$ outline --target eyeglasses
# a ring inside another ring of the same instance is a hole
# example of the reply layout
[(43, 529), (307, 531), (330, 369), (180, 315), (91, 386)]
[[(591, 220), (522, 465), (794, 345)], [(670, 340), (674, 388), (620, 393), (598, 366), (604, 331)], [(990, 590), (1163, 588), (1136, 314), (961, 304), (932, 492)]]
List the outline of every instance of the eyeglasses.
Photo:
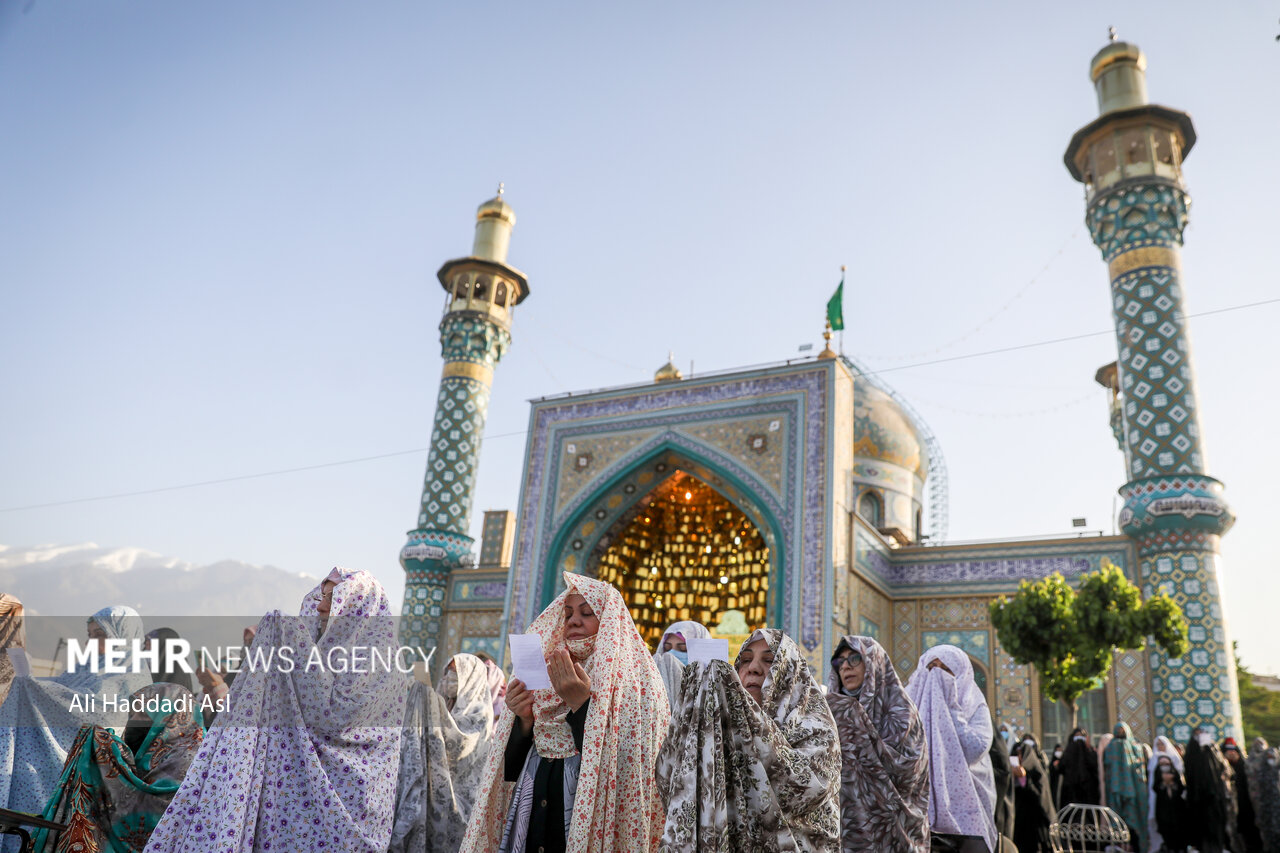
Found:
[(831, 662), (834, 670), (837, 672), (846, 666), (855, 666), (863, 663), (863, 657), (861, 653), (855, 651), (845, 655), (833, 657)]

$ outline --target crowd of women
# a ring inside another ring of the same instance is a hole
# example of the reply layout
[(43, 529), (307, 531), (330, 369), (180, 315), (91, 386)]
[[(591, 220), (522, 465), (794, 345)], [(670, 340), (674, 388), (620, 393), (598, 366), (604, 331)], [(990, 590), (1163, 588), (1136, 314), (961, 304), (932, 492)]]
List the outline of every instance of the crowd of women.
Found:
[[(1047, 757), (1033, 737), (996, 729), (966, 653), (946, 644), (926, 650), (904, 686), (883, 647), (870, 637), (843, 636), (821, 683), (795, 642), (779, 629), (756, 629), (733, 660), (689, 661), (688, 641), (710, 636), (704, 626), (688, 621), (670, 626), (651, 655), (614, 586), (568, 573), (565, 590), (527, 629), (540, 638), (552, 688), (532, 690), (482, 656), (456, 654), (434, 686), (385, 670), (338, 672), (299, 667), (198, 674), (207, 694), (230, 699), (213, 726), (202, 716), (185, 673), (159, 670), (140, 677), (80, 672), (51, 679), (17, 678), (0, 655), (0, 807), (39, 814), (68, 828), (35, 836), (36, 850), (171, 853), (205, 851), (465, 851), (469, 853), (828, 851), (1046, 852), (1057, 803), (1107, 803), (1130, 825), (1134, 851), (1280, 851), (1280, 792), (1275, 750), (1257, 742), (1251, 754), (1195, 736), (1183, 751), (1161, 737), (1150, 751), (1123, 724), (1097, 748), (1083, 730)], [(304, 601), (298, 617), (271, 612), (244, 639), (256, 649), (291, 647), (299, 653), (394, 644), (395, 622), (385, 591), (370, 574), (335, 569)], [(155, 697), (151, 713), (69, 711), (71, 694), (87, 692)], [(143, 637), (142, 619), (127, 607), (109, 607), (89, 618), (90, 639)], [(22, 605), (0, 596), (0, 643), (22, 645)]]
[(1209, 733), (1197, 727), (1186, 744), (1177, 744), (1160, 735), (1152, 746), (1136, 742), (1129, 726), (1120, 722), (1111, 733), (1099, 737), (1096, 746), (1085, 728), (1075, 728), (1065, 748), (1057, 746), (1049, 765), (1048, 788), (1055, 802), (1107, 805), (1123, 819), (1133, 837), (1135, 850), (1174, 853), (1195, 850), (1205, 853), (1269, 853), (1280, 850), (1280, 757), (1264, 738), (1256, 737), (1248, 753), (1231, 737), (1217, 744)]

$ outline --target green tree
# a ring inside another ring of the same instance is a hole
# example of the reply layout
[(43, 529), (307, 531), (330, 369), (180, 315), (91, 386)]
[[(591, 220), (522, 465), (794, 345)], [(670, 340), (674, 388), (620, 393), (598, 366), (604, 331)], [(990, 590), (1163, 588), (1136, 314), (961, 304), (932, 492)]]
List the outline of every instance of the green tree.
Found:
[(1161, 593), (1143, 602), (1139, 591), (1114, 564), (1104, 560), (1100, 570), (1083, 576), (1076, 591), (1057, 572), (1037, 582), (1023, 581), (1014, 595), (1000, 597), (990, 604), (990, 616), (1000, 644), (1016, 662), (1036, 668), (1045, 696), (1064, 703), (1070, 711), (1073, 728), (1077, 723), (1076, 699), (1108, 674), (1115, 651), (1142, 649), (1149, 637), (1172, 658), (1183, 654), (1187, 648), (1187, 625), (1177, 604)]
[(1280, 694), (1254, 683), (1252, 674), (1244, 665), (1239, 656), (1237, 644), (1233, 641), (1233, 653), (1235, 657), (1245, 740), (1246, 746), (1251, 744), (1254, 738), (1262, 736), (1271, 744), (1280, 743)]

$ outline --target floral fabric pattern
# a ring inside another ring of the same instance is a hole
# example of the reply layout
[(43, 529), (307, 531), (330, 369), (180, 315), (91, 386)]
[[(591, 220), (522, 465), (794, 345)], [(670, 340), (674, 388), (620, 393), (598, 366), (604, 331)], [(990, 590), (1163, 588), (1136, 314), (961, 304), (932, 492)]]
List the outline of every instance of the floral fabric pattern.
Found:
[(481, 659), (469, 654), (459, 654), (452, 659), (457, 675), (457, 693), (451, 710), (447, 699), (429, 686), (415, 681), (410, 692), (402, 736), (400, 770), (396, 798), (395, 818), (389, 849), (390, 853), (433, 851), (455, 851), (461, 846), (493, 740), (494, 722), (487, 669)]
[(328, 622), (318, 610), (323, 583), (304, 599), (299, 618), (272, 611), (261, 620), (250, 654), (261, 660), (291, 648), (298, 665), (246, 666), (236, 678), (229, 695), (230, 709), (220, 713), (147, 847), (148, 853), (183, 853), (340, 850), (355, 853), (383, 853), (390, 839), (401, 733), (408, 682), (394, 667), (362, 666), (353, 671), (306, 665), (313, 652), (325, 661), (334, 650), (396, 647), (395, 622), (384, 588), (368, 572), (335, 570), (328, 579), (336, 580)]
[(685, 667), (676, 712), (656, 767), (668, 815), (662, 837), (661, 853), (746, 853), (750, 851), (834, 851), (838, 849), (840, 756), (839, 740), (829, 707), (794, 641), (778, 630), (768, 629), (755, 633), (743, 647), (763, 635), (775, 657), (759, 706), (743, 687), (734, 668), (720, 661)]
[[(566, 830), (566, 853), (643, 853), (656, 850), (664, 819), (654, 768), (670, 714), (662, 681), (619, 591), (609, 583), (565, 572), (566, 589), (533, 622), (527, 631), (541, 636), (544, 655), (567, 647), (591, 677), (591, 696), (584, 727), (583, 749), (579, 757), (572, 815)], [(492, 853), (501, 843), (515, 783), (504, 782), (504, 750), (500, 747), (490, 750), (483, 783), (461, 850), (465, 853)], [(578, 754), (567, 719), (568, 707), (553, 690), (534, 691), (534, 749), (541, 759), (568, 758)], [(575, 593), (584, 596), (601, 623), (593, 643), (565, 642), (564, 599)], [(496, 744), (507, 744), (515, 716), (505, 708), (494, 735)]]
[(929, 796), (929, 761), (923, 726), (916, 708), (906, 692), (885, 650), (871, 637), (846, 635), (837, 647), (837, 656), (846, 648), (861, 653), (865, 667), (864, 681), (856, 694), (845, 693), (836, 670), (830, 671), (826, 698), (840, 736), (842, 764), (841, 777), (841, 851), (889, 851), (893, 853), (927, 853), (930, 843), (928, 812)]
[[(16, 677), (0, 710), (0, 807), (31, 813), (40, 813), (54, 792), (66, 760), (82, 726), (99, 726), (110, 729), (122, 729), (128, 720), (128, 711), (104, 708), (103, 696), (122, 702), (138, 690), (152, 683), (149, 672), (114, 674), (92, 672), (90, 666), (79, 666), (75, 670), (52, 678)], [(129, 607), (117, 606), (102, 609), (92, 617), (109, 638), (130, 641), (144, 637), (142, 618)], [(132, 656), (128, 655), (123, 664), (131, 669)]]
[[(139, 690), (131, 699), (156, 700), (155, 713), (133, 713), (129, 722), (129, 728), (146, 726), (147, 732), (136, 753), (111, 730), (96, 726), (82, 728), (70, 752), (55, 794), (43, 812), (44, 818), (66, 824), (68, 829), (58, 834), (55, 846), (42, 848), (48, 853), (140, 853), (179, 785), (205, 734), (200, 709), (190, 691), (176, 684), (158, 683)], [(42, 830), (33, 839), (36, 850), (45, 845), (47, 832)]]
[[(964, 651), (952, 645), (940, 645), (927, 650), (920, 658), (907, 686), (907, 693), (918, 708), (929, 747), (930, 777), (929, 817), (932, 832), (984, 838), (989, 850), (997, 850), (997, 835), (994, 822), (995, 794), (994, 773), (989, 754), (993, 741), (993, 725), (986, 701), (974, 680), (972, 665)], [(928, 666), (935, 659), (945, 665), (950, 672)]]

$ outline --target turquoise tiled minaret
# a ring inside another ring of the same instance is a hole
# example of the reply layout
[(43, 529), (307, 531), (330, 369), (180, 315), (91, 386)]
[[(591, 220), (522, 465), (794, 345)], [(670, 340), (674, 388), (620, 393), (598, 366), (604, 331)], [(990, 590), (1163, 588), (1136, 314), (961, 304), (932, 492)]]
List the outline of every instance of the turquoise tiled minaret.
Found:
[(503, 199), (501, 185), (497, 196), (479, 206), (472, 255), (446, 262), (436, 274), (446, 293), (445, 313), (439, 327), (444, 365), (438, 394), (428, 460), (416, 529), (411, 530), (399, 558), (407, 576), (400, 628), (400, 642), (427, 650), (435, 646), (440, 633), (448, 576), (456, 567), (473, 564), (469, 531), (474, 486), (494, 369), (509, 347), (512, 309), (529, 295), (526, 276), (506, 263), (511, 230), (516, 220), (513, 210)]
[(1075, 134), (1065, 155), (1068, 171), (1086, 186), (1087, 225), (1108, 266), (1118, 349), (1119, 428), (1129, 480), (1122, 488), (1121, 528), (1137, 543), (1144, 595), (1163, 590), (1180, 605), (1189, 625), (1190, 650), (1177, 660), (1148, 649), (1156, 731), (1184, 743), (1196, 725), (1206, 725), (1216, 738), (1242, 735), (1234, 659), (1221, 606), (1219, 537), (1234, 523), (1220, 482), (1206, 474), (1184, 307), (1180, 254), (1190, 201), (1182, 182), (1182, 162), (1196, 140), (1191, 118), (1183, 112), (1147, 103), (1144, 54), (1134, 45), (1114, 40), (1110, 43), (1093, 58), (1091, 70), (1102, 115)]

